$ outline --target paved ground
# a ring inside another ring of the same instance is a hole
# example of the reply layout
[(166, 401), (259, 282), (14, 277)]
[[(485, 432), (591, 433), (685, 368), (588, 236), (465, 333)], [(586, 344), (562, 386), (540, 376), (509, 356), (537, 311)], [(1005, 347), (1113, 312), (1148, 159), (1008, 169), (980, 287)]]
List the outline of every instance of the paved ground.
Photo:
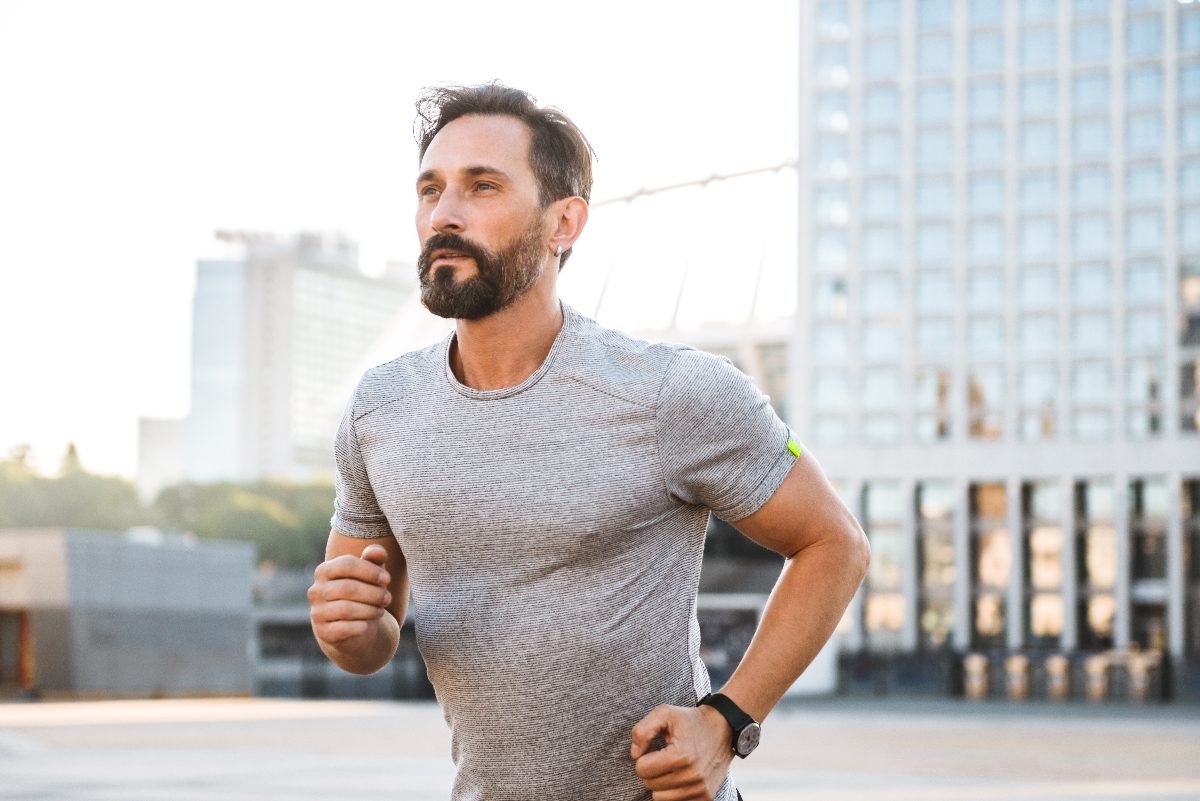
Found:
[[(0, 704), (0, 799), (7, 801), (337, 801), (344, 799), (446, 800), (451, 777), (446, 730), (437, 707), (427, 703), (322, 702), (240, 699), (232, 700)], [(799, 701), (775, 712), (765, 726), (763, 745), (751, 759), (734, 767), (747, 801), (1048, 801), (1055, 798), (1088, 801), (1200, 800), (1200, 707), (1105, 707), (888, 701)]]

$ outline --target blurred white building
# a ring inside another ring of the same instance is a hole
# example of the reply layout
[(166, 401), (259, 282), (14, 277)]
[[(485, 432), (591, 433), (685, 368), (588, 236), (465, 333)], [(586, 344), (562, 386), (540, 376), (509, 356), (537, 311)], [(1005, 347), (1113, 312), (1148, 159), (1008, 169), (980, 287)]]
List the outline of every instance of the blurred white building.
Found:
[[(198, 261), (194, 307), (191, 409), (183, 425), (182, 478), (193, 481), (249, 481), (263, 479), (332, 480), (332, 439), (355, 381), (368, 366), (378, 339), (412, 291), (414, 281), (398, 265), (382, 278), (369, 277), (358, 271), (356, 245), (341, 235), (304, 233), (289, 237), (240, 232), (218, 234), (233, 251), (228, 259)], [(145, 493), (178, 477), (165, 475), (171, 463), (154, 439), (178, 435), (161, 423), (143, 427), (142, 457), (139, 481)]]
[(875, 551), (869, 579), (844, 624), (846, 650), (915, 666), (912, 675), (934, 676), (947, 655), (984, 652), (1042, 655), (1154, 650), (1170, 656), (1183, 677), (1200, 675), (1200, 356), (1200, 4), (1159, 0), (822, 0), (803, 4), (801, 34), (800, 311), (793, 411), (797, 424), (866, 526)]

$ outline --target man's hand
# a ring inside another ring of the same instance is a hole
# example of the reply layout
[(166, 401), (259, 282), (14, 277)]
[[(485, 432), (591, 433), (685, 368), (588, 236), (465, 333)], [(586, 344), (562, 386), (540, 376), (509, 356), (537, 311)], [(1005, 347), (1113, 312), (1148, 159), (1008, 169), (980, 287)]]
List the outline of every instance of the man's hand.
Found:
[[(733, 754), (731, 745), (732, 733), (724, 717), (710, 706), (684, 707), (661, 705), (645, 716), (632, 730), (631, 757), (636, 760), (636, 771), (655, 801), (712, 801), (726, 777)], [(665, 747), (655, 749), (659, 743), (665, 743)]]
[(307, 594), (312, 607), (310, 616), (314, 633), (327, 654), (342, 664), (326, 646), (340, 653), (352, 653), (372, 650), (381, 625), (388, 625), (384, 617), (392, 600), (389, 588), (391, 577), (384, 566), (388, 555), (383, 545), (370, 544), (362, 552), (361, 558), (343, 554), (320, 564), (315, 570), (314, 581)]

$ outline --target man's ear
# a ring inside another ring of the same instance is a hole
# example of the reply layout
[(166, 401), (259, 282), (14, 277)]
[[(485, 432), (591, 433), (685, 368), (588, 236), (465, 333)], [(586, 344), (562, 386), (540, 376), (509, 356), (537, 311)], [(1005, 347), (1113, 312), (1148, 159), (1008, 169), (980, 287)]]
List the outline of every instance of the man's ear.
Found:
[(552, 204), (553, 221), (553, 228), (549, 243), (552, 253), (560, 247), (564, 252), (571, 247), (581, 234), (587, 222), (589, 210), (588, 203), (578, 196), (559, 200)]

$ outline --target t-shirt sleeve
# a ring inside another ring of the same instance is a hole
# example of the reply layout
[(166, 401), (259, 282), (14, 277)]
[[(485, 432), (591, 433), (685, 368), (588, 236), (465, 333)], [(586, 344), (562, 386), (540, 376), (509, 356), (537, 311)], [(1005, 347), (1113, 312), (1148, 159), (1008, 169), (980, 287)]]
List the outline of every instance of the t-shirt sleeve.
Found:
[(356, 429), (355, 399), (351, 398), (336, 435), (334, 450), (336, 470), (335, 477), (336, 494), (331, 525), (332, 529), (348, 536), (368, 538), (391, 536), (392, 532), (386, 517), (378, 505), (361, 452)]
[(725, 359), (692, 349), (680, 350), (669, 367), (658, 399), (657, 422), (660, 456), (668, 492), (684, 503), (705, 506), (724, 520), (737, 521), (757, 511), (775, 493), (797, 458), (792, 451), (800, 449), (792, 442), (790, 432), (752, 381)]

